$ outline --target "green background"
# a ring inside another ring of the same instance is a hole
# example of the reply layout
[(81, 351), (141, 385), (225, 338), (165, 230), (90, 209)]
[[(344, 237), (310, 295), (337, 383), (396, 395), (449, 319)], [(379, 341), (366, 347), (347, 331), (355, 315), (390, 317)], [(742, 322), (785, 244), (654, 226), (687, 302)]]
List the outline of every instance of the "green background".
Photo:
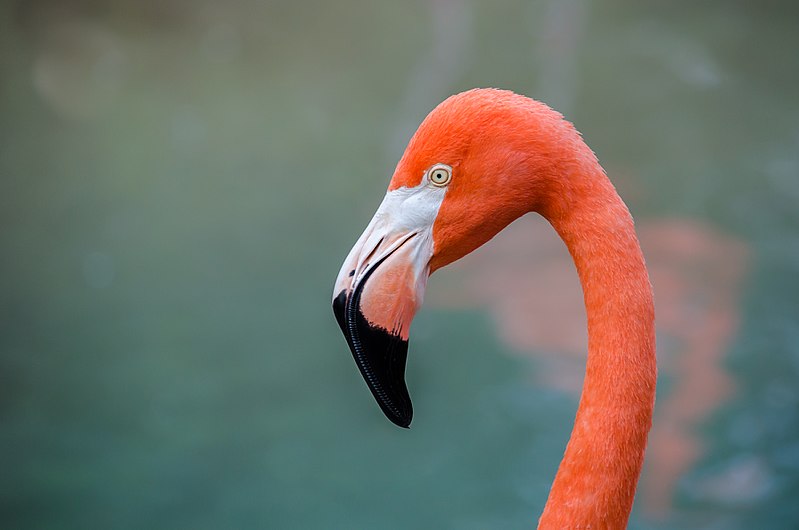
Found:
[[(737, 393), (697, 429), (707, 450), (680, 481), (665, 519), (653, 519), (635, 507), (630, 528), (799, 528), (799, 121), (799, 13), (794, 2), (515, 1), (477, 2), (290, 2), (154, 0), (0, 1), (0, 524), (5, 528), (342, 528), (532, 528), (543, 505), (573, 419), (576, 397), (530, 383), (538, 361), (514, 355), (483, 309), (424, 309), (415, 323), (407, 378), (417, 411), (411, 431), (400, 431), (386, 421), (365, 389), (330, 311), (331, 287), (343, 258), (374, 212), (410, 134), (430, 109), (448, 95), (477, 85), (508, 88), (543, 100), (565, 113), (583, 133), (638, 218), (679, 217), (701, 220), (744, 242), (752, 253), (740, 300), (741, 323), (722, 363), (737, 382)], [(690, 485), (744, 458), (759, 461), (761, 491), (741, 499), (703, 496)], [(674, 382), (665, 379), (659, 389), (661, 400)]]

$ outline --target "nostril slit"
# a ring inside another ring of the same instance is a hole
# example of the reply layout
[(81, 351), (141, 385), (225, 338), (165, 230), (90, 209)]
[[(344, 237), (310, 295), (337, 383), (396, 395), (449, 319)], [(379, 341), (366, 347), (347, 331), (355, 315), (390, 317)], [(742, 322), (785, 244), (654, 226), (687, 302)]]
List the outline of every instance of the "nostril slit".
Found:
[(377, 251), (385, 240), (385, 237), (381, 237), (381, 238), (375, 246), (366, 257), (365, 261), (368, 263)]
[[(363, 264), (360, 268), (362, 272), (368, 268), (371, 260), (374, 256), (377, 251), (383, 243), (386, 237), (381, 237), (381, 238), (371, 251), (365, 256)], [(355, 272), (353, 270), (353, 275)]]

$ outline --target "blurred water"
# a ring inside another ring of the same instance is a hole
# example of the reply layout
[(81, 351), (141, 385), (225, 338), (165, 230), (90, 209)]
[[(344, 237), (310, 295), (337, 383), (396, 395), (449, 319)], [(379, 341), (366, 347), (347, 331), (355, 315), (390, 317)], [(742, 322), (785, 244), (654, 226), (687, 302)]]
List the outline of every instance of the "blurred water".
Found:
[[(341, 3), (138, 1), (0, 2), (0, 378), (1, 519), (7, 528), (530, 528), (540, 513), (574, 416), (580, 348), (495, 319), (507, 299), (451, 291), (503, 265), (516, 268), (499, 240), (480, 257), (431, 279), (431, 301), (415, 321), (407, 378), (417, 411), (412, 430), (401, 432), (383, 418), (357, 373), (329, 309), (330, 290), (339, 265), (377, 205), (406, 140), (430, 108), (449, 94), (474, 86), (501, 86), (548, 101), (568, 114), (602, 161), (638, 220), (649, 261), (658, 272), (659, 349), (662, 374), (655, 425), (665, 431), (651, 451), (630, 528), (799, 528), (798, 312), (799, 144), (799, 17), (792, 3), (493, 2)], [(525, 256), (531, 278), (548, 263), (567, 286), (571, 271), (553, 246), (551, 260), (539, 263)], [(579, 327), (580, 315), (567, 308), (560, 322)], [(532, 254), (549, 244), (543, 235), (530, 238)]]

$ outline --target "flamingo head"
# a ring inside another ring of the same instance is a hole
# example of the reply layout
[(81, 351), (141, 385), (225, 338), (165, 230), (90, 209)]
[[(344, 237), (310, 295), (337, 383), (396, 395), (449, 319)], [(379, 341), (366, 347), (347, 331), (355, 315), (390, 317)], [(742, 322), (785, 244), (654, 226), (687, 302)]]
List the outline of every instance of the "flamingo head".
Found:
[(407, 428), (412, 420), (412, 405), (404, 379), (410, 324), (422, 301), (429, 274), (460, 258), (485, 243), (516, 218), (530, 211), (546, 211), (564, 191), (554, 177), (580, 162), (574, 158), (574, 145), (583, 145), (573, 127), (545, 105), (511, 92), (492, 89), (475, 89), (448, 98), (429, 114), (412, 138), (395, 171), (386, 194), (375, 215), (346, 258), (336, 281), (333, 294), (333, 310), (359, 369), (379, 405), (391, 422)]

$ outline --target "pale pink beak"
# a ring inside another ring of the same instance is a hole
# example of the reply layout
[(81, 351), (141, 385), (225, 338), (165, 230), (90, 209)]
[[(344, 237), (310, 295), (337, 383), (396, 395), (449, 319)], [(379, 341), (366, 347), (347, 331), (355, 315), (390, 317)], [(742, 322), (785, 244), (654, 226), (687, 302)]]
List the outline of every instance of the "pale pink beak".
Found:
[(381, 409), (392, 422), (402, 427), (409, 427), (412, 417), (412, 405), (404, 379), (410, 323), (422, 302), (429, 271), (429, 260), (432, 253), (432, 242), (427, 232), (399, 229), (392, 225), (391, 218), (377, 213), (346, 259), (335, 283), (333, 297), (333, 310), (359, 369)]

